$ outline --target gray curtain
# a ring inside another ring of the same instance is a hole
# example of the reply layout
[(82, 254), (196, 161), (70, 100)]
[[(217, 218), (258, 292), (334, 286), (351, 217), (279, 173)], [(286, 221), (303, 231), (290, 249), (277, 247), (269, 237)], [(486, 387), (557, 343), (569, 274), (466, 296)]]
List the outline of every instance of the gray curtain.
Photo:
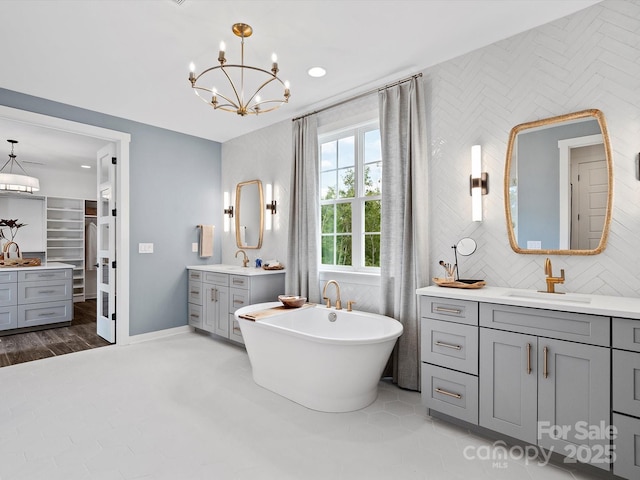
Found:
[(428, 284), (427, 218), (428, 214), (427, 172), (426, 108), (421, 78), (415, 77), (410, 80), (379, 91), (379, 106), (383, 164), (382, 171), (381, 240), (381, 283), (382, 313), (400, 321), (404, 328), (403, 335), (399, 338), (393, 353), (393, 381), (403, 388), (420, 390), (420, 326), (417, 302), (416, 289)]
[(309, 302), (320, 303), (318, 268), (319, 254), (318, 237), (319, 219), (318, 168), (317, 118), (314, 114), (294, 121), (293, 128), (293, 168), (291, 177), (288, 257), (286, 275), (286, 293), (306, 296)]

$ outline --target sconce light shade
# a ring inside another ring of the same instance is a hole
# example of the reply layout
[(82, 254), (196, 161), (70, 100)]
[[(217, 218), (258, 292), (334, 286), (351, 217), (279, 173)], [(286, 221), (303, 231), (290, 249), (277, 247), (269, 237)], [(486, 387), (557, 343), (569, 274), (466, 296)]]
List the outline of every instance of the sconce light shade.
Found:
[(481, 145), (473, 145), (471, 151), (472, 163), (471, 167), (470, 186), (470, 194), (472, 197), (472, 221), (482, 221), (482, 195), (486, 195), (488, 192), (488, 175), (486, 172), (482, 172), (481, 159)]

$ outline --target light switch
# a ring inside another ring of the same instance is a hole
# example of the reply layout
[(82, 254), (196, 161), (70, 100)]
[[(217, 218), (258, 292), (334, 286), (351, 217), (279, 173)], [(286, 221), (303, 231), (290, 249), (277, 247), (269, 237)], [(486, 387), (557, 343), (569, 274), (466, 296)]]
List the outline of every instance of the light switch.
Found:
[(149, 254), (153, 253), (154, 249), (154, 244), (152, 243), (139, 243), (139, 253)]
[(196, 242), (194, 243), (192, 243), (192, 252), (198, 252), (198, 243)]

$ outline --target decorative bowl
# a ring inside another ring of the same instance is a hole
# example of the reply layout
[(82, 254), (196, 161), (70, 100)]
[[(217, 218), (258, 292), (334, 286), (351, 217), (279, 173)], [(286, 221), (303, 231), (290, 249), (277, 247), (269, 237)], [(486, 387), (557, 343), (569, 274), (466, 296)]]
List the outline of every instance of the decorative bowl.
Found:
[(286, 308), (297, 308), (302, 306), (306, 302), (307, 298), (305, 297), (290, 295), (279, 295), (278, 300), (283, 303)]

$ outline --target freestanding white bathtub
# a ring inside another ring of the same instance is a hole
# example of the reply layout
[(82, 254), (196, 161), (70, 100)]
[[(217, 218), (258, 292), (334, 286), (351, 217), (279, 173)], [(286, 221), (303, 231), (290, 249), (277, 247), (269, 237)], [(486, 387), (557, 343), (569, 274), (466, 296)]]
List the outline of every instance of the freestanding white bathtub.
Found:
[(236, 311), (235, 316), (239, 323), (251, 364), (254, 381), (261, 386), (311, 409), (327, 412), (344, 412), (362, 409), (376, 400), (379, 381), (397, 338), (402, 334), (403, 327), (397, 320), (381, 315), (362, 312), (330, 309), (320, 305), (289, 309), (256, 321), (244, 319), (241, 315), (281, 306), (279, 301), (246, 306)]

